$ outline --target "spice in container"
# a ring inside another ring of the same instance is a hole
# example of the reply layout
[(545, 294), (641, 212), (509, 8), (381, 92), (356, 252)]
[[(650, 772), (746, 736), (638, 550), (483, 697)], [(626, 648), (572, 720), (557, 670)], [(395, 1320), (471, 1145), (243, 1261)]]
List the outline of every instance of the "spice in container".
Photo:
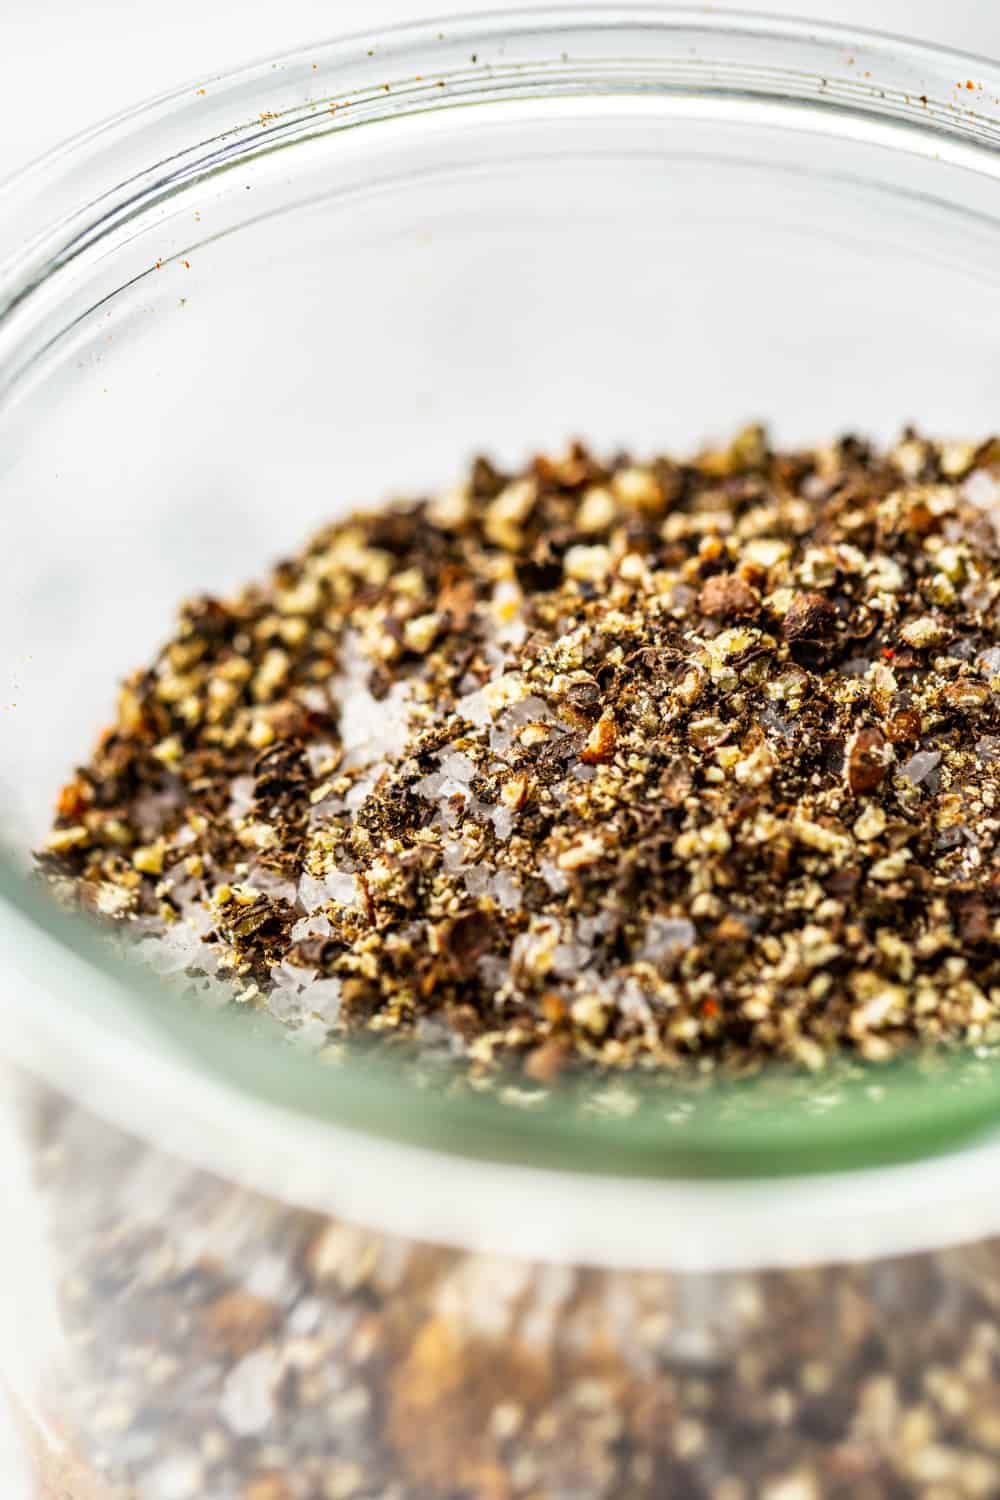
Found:
[(598, 459), (580, 444), (509, 474), (479, 458), (463, 483), (427, 499), (335, 523), (233, 600), (192, 599), (159, 657), (122, 686), (117, 720), (67, 786), (41, 864), (55, 891), (137, 941), (143, 958), (221, 1003), (268, 1009), (306, 1045), (332, 1054), (350, 1037), (444, 1049), (476, 1078), (513, 1070), (543, 1088), (569, 1067), (679, 1073), (691, 1067), (745, 1070), (778, 1058), (815, 1070), (839, 1053), (879, 1062), (917, 1045), (990, 1041), (997, 1036), (1000, 788), (1000, 547), (996, 525), (1000, 445), (935, 443), (909, 431), (887, 452), (852, 437), (813, 451), (774, 451), (761, 428), (747, 428), (729, 446), (680, 460)]
[[(194, 599), (158, 659), (123, 685), (116, 722), (65, 788), (40, 868), (59, 899), (94, 914), (145, 961), (210, 1004), (267, 1011), (323, 1059), (339, 1057), (352, 1039), (440, 1054), (477, 1088), (516, 1078), (503, 1097), (535, 1097), (569, 1074), (661, 1077), (670, 1084), (778, 1061), (829, 1071), (842, 1056), (878, 1063), (917, 1046), (983, 1049), (995, 1041), (1000, 651), (1000, 446), (933, 443), (910, 431), (885, 453), (851, 437), (819, 450), (776, 453), (755, 427), (689, 461), (598, 459), (580, 446), (509, 475), (478, 459), (464, 483), (425, 501), (336, 523), (234, 600)], [(49, 1105), (37, 1118), (38, 1180), (57, 1266), (65, 1363), (40, 1396), (39, 1473), (55, 1492), (89, 1500), (398, 1500), (674, 1497), (695, 1500), (983, 1500), (1000, 1491), (996, 1242), (853, 1265), (673, 1274), (549, 1265), (424, 1245), (263, 1199), (135, 1143), (69, 1104)]]

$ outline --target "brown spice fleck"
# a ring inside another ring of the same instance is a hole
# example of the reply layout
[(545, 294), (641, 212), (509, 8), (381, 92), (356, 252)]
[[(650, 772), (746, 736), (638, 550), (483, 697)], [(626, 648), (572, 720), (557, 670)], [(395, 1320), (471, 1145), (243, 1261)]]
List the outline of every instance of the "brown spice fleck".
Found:
[(698, 607), (702, 614), (716, 618), (727, 619), (749, 617), (755, 614), (759, 606), (759, 597), (756, 592), (744, 579), (733, 573), (722, 573), (710, 577), (704, 584), (698, 597)]
[(257, 1346), (277, 1320), (279, 1310), (273, 1303), (245, 1291), (232, 1291), (221, 1296), (205, 1310), (205, 1324), (210, 1336), (232, 1356), (239, 1357)]
[(560, 1039), (551, 1039), (533, 1050), (525, 1061), (524, 1070), (528, 1077), (542, 1084), (551, 1084), (558, 1075), (567, 1059), (569, 1050), (567, 1043)]
[(600, 764), (612, 759), (617, 741), (617, 729), (613, 714), (605, 713), (592, 728), (580, 753), (581, 760), (590, 765)]
[(848, 743), (845, 755), (846, 777), (850, 791), (857, 797), (873, 792), (882, 782), (893, 754), (883, 735), (877, 728), (867, 727), (857, 730)]
[(262, 1474), (250, 1480), (242, 1491), (241, 1500), (295, 1500), (289, 1479), (280, 1473), (275, 1472), (270, 1474)]
[(837, 617), (836, 609), (825, 596), (815, 592), (807, 592), (794, 597), (782, 621), (782, 633), (787, 641), (819, 640), (827, 636), (835, 629)]

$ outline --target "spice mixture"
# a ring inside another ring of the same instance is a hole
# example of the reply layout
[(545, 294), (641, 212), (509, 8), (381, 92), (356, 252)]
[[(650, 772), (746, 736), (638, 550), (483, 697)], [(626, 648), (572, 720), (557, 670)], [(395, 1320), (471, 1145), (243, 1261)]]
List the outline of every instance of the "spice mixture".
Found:
[(916, 1042), (991, 1041), (1000, 1030), (1000, 709), (1000, 442), (939, 445), (910, 432), (885, 453), (851, 437), (815, 451), (773, 452), (760, 428), (687, 461), (598, 460), (581, 446), (508, 475), (479, 458), (465, 483), (434, 498), (336, 523), (236, 598), (189, 601), (170, 644), (122, 688), (117, 719), (63, 793), (41, 864), (60, 895), (128, 931), (150, 962), (234, 1004), (268, 1009), (318, 1050), (359, 1033), (444, 1047), (481, 1075), (510, 1064), (544, 1086), (571, 1062), (643, 1069), (752, 1064), (776, 1056), (815, 1068), (844, 1049), (878, 1061)]

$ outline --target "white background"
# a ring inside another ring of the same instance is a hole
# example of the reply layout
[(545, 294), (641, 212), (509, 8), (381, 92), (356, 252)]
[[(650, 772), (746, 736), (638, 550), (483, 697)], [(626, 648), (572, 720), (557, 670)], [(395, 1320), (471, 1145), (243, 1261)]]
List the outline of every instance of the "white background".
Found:
[[(141, 5), (134, 0), (0, 0), (0, 180), (86, 126), (161, 92), (243, 62), (265, 58), (328, 37), (360, 30), (375, 34), (387, 24), (465, 8), (488, 9), (488, 0), (473, 7), (458, 0), (291, 0), (212, 5), (210, 0), (177, 0)], [(934, 41), (1000, 57), (1000, 4), (995, 0), (826, 0), (827, 18)], [(817, 10), (816, 0), (753, 0), (748, 7), (794, 15)], [(5, 1460), (5, 1435), (0, 1415), (0, 1496), (13, 1497), (20, 1493)], [(737, 9), (732, 0), (717, 0), (715, 10)], [(492, 9), (511, 9), (503, 0), (493, 0)]]

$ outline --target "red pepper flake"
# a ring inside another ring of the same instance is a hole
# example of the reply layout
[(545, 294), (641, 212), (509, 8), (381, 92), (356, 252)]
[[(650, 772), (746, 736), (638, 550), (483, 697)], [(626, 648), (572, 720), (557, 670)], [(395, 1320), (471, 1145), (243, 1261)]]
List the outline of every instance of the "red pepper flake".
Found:
[(93, 790), (83, 779), (77, 778), (63, 786), (59, 794), (57, 805), (57, 813), (60, 818), (78, 820), (84, 811), (93, 802)]
[(715, 999), (709, 998), (702, 1004), (702, 1013), (707, 1018), (715, 1018), (719, 1013), (720, 1008), (718, 1003)]
[(895, 655), (895, 649), (887, 646), (882, 648), (881, 654), (885, 660), (892, 660)]

